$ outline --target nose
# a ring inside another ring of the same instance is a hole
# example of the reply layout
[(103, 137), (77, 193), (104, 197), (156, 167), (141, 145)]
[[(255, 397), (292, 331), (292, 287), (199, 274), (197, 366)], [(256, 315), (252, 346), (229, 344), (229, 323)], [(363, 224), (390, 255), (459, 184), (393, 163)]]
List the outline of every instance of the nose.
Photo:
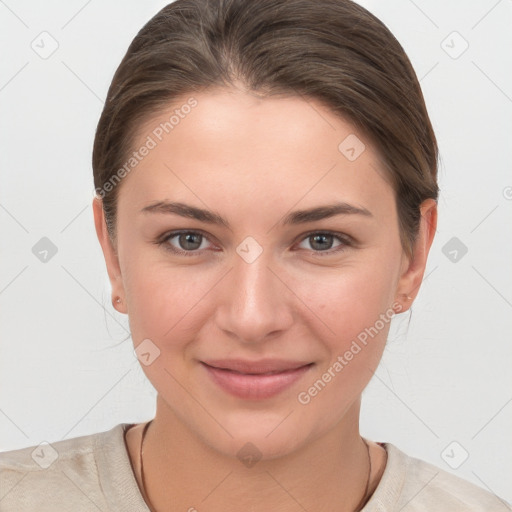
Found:
[(289, 329), (294, 320), (293, 305), (294, 295), (287, 286), (286, 278), (264, 251), (255, 261), (249, 262), (235, 254), (233, 268), (222, 282), (216, 313), (216, 320), (217, 326), (230, 336), (245, 344), (257, 344), (275, 337)]

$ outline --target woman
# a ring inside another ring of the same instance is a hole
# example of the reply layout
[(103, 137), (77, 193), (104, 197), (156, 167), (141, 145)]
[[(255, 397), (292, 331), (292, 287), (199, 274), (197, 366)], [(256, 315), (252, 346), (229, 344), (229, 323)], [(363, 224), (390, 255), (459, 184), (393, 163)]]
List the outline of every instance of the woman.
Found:
[(401, 46), (383, 24), (361, 6), (346, 0), (216, 0), (179, 0), (161, 10), (135, 37), (113, 79), (95, 137), (93, 165), (97, 197), (93, 201), (95, 224), (111, 283), (114, 307), (129, 318), (135, 350), (146, 375), (158, 393), (155, 419), (141, 424), (120, 424), (110, 431), (2, 454), (0, 468), (6, 491), (0, 503), (1, 511), (55, 510), (208, 511), (229, 510), (330, 511), (511, 510), (494, 495), (422, 461), (410, 457), (391, 444), (368, 441), (359, 434), (360, 397), (380, 362), (392, 316), (409, 309), (420, 287), (437, 224), (437, 144), (415, 73)]

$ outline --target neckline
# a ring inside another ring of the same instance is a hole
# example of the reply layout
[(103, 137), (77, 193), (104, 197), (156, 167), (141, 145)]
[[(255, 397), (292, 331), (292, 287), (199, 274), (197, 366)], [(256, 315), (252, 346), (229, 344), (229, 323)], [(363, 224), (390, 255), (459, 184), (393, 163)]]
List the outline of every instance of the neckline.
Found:
[[(107, 501), (112, 508), (121, 512), (151, 512), (142, 495), (129, 454), (125, 436), (129, 429), (146, 422), (139, 423), (122, 423), (117, 425), (108, 432), (104, 432), (105, 439), (96, 438), (95, 451), (100, 479), (104, 487), (105, 496)], [(380, 480), (375, 490), (360, 512), (369, 512), (376, 504), (382, 512), (394, 510), (394, 506), (398, 501), (405, 479), (406, 455), (390, 443), (373, 441), (387, 451), (387, 462)]]
[(96, 437), (94, 449), (98, 473), (103, 492), (110, 509), (120, 512), (151, 512), (143, 498), (131, 462), (126, 442), (125, 435), (128, 429), (139, 424), (136, 423), (120, 423), (108, 431), (103, 433), (103, 437)]

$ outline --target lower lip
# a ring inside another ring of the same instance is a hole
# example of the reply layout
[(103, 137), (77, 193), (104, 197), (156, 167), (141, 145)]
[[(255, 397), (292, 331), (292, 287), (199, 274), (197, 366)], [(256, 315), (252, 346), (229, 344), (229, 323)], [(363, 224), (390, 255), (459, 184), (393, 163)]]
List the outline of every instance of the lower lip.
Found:
[(269, 398), (278, 394), (294, 384), (306, 373), (310, 370), (312, 364), (307, 365), (296, 369), (268, 375), (252, 375), (239, 373), (223, 369), (215, 368), (202, 363), (215, 383), (219, 385), (222, 389), (234, 396), (244, 399), (254, 399), (256, 400)]

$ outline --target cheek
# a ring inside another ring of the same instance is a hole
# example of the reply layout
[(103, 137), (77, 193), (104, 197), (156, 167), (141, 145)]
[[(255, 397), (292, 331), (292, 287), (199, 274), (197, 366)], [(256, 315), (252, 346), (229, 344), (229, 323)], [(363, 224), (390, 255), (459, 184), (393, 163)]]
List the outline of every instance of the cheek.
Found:
[(316, 330), (317, 341), (322, 343), (325, 356), (320, 363), (316, 373), (304, 384), (295, 400), (308, 412), (321, 419), (320, 429), (331, 423), (335, 423), (349, 408), (360, 395), (372, 377), (380, 361), (385, 345), (393, 313), (390, 307), (390, 283), (385, 279), (378, 279), (369, 272), (362, 275), (358, 272), (352, 272), (317, 289), (315, 293), (309, 293), (308, 298), (312, 308), (319, 316), (309, 328)]
[(315, 275), (304, 275), (296, 279), (299, 294), (303, 299), (304, 303), (317, 313), (318, 320), (326, 324), (326, 332), (330, 332), (332, 339), (345, 339), (357, 336), (360, 331), (374, 324), (381, 314), (388, 310), (394, 297), (396, 276), (396, 265), (387, 265), (381, 260), (380, 264), (375, 261), (357, 265), (352, 265), (336, 270), (331, 269)]
[[(187, 381), (187, 357), (200, 328), (208, 319), (208, 315), (201, 300), (213, 286), (216, 281), (191, 268), (171, 268), (160, 263), (149, 265), (136, 265), (127, 268), (129, 279), (125, 280), (125, 289), (128, 300), (130, 331), (143, 372), (156, 390), (167, 397), (168, 403), (174, 403), (174, 407), (178, 409), (188, 402), (189, 398), (179, 384)], [(144, 353), (150, 354), (148, 360), (144, 360)]]
[[(396, 270), (393, 265), (386, 265), (381, 258), (381, 264), (375, 263), (341, 269), (337, 274), (331, 272), (329, 278), (315, 278), (302, 279), (299, 292), (310, 309), (315, 313), (309, 328), (315, 331), (317, 339), (321, 341), (328, 355), (321, 371), (327, 370), (337, 361), (342, 360), (344, 378), (354, 378), (354, 385), (359, 386), (371, 377), (371, 373), (377, 366), (384, 348), (391, 321), (394, 313), (391, 307), (394, 294), (394, 285)], [(337, 374), (341, 374), (341, 368), (337, 365)]]
[(198, 271), (198, 267), (177, 267), (171, 268), (161, 264), (145, 265), (141, 264), (128, 269), (129, 279), (125, 280), (125, 289), (128, 298), (129, 316), (132, 333), (136, 344), (139, 338), (153, 337), (160, 340), (172, 338), (177, 338), (176, 333), (185, 327), (197, 322), (197, 315), (200, 310), (199, 304), (203, 296), (212, 288), (217, 280), (207, 273)]

